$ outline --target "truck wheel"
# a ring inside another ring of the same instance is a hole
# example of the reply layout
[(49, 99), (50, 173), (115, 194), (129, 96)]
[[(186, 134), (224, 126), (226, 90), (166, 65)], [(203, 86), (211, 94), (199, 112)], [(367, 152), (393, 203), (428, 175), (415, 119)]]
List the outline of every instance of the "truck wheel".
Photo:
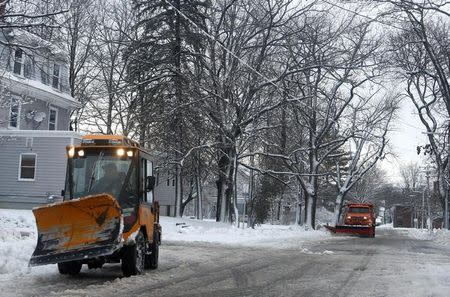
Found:
[(60, 274), (64, 274), (75, 275), (79, 273), (82, 267), (82, 263), (77, 261), (69, 261), (71, 262), (66, 262), (58, 263), (58, 269)]
[(136, 275), (143, 274), (144, 270), (146, 250), (145, 240), (144, 236), (141, 231), (137, 235), (135, 240), (136, 242), (135, 244), (126, 246), (123, 247), (124, 251), (122, 261), (122, 271), (124, 276), (128, 277), (132, 275)]
[(150, 255), (146, 255), (145, 268), (148, 269), (154, 269), (158, 268), (159, 250), (159, 240), (156, 234), (154, 237), (153, 243), (151, 247), (151, 253)]

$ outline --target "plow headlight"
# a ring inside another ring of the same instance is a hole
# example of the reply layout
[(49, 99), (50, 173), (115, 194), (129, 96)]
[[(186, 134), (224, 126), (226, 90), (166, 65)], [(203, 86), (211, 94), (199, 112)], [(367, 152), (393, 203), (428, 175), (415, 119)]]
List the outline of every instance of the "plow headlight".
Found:
[(128, 157), (132, 157), (133, 155), (133, 151), (127, 151), (127, 155)]
[(74, 147), (70, 147), (68, 151), (68, 154), (69, 158), (73, 158), (75, 154), (75, 149)]
[(367, 220), (367, 217), (365, 216), (362, 218), (365, 220)]
[(117, 155), (120, 157), (124, 156), (125, 154), (125, 150), (123, 148), (119, 148), (117, 151)]
[(80, 157), (84, 157), (85, 153), (84, 150), (79, 150), (78, 153), (79, 158)]
[(351, 216), (347, 216), (347, 219), (351, 219)]

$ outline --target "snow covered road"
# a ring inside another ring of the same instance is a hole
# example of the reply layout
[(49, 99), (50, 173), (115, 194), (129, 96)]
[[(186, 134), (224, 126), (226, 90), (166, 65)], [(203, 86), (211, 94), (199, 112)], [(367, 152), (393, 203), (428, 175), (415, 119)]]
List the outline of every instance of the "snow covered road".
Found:
[(36, 234), (33, 216), (30, 211), (0, 210), (0, 296), (199, 296), (417, 296), (450, 296), (450, 231), (436, 231), (431, 234), (423, 230), (382, 228), (377, 228), (377, 238), (363, 238), (342, 236), (334, 237), (323, 231), (306, 231), (299, 227), (289, 226), (263, 225), (255, 229), (237, 229), (226, 224), (185, 219), (162, 218), (163, 230), (163, 244), (160, 251), (160, 268), (140, 276), (123, 278), (119, 264), (110, 264), (99, 270), (89, 270), (85, 267), (77, 277), (63, 276), (58, 273), (55, 265), (51, 265), (28, 268), (26, 264), (36, 244)]
[(49, 269), (46, 265), (42, 273), (17, 275), (12, 283), (0, 283), (1, 296), (213, 296), (217, 297), (222, 296), (449, 296), (450, 288), (450, 251), (447, 247), (439, 246), (431, 241), (408, 237), (400, 230), (384, 229), (379, 231), (376, 238), (341, 237), (330, 239), (310, 241), (296, 248), (252, 247), (207, 243), (166, 241), (162, 247), (160, 268), (155, 271), (148, 271), (145, 275), (128, 278), (121, 278), (120, 265), (110, 265), (102, 270), (91, 270), (83, 269), (78, 277), (59, 276), (55, 268)]

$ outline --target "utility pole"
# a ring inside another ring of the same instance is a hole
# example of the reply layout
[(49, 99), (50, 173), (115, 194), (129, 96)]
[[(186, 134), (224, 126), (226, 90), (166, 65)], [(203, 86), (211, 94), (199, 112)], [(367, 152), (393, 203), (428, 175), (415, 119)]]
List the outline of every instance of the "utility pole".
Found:
[(446, 192), (445, 195), (445, 199), (444, 212), (445, 210), (444, 219), (444, 227), (447, 231), (449, 228), (449, 217), (448, 206), (449, 200), (448, 202), (449, 196), (449, 189), (450, 169), (450, 141), (450, 122), (448, 125), (447, 138), (448, 136), (447, 147), (447, 177), (444, 176), (445, 182), (444, 187)]
[(422, 194), (422, 199), (421, 216), (421, 229), (424, 229), (424, 225), (425, 211), (424, 205), (425, 199), (425, 193), (426, 189), (424, 187)]
[(428, 217), (427, 222), (428, 226), (428, 230), (430, 230), (430, 232), (432, 228), (431, 213), (430, 196), (430, 186), (429, 181), (430, 175), (429, 166), (427, 165), (426, 173), (427, 185), (427, 199)]

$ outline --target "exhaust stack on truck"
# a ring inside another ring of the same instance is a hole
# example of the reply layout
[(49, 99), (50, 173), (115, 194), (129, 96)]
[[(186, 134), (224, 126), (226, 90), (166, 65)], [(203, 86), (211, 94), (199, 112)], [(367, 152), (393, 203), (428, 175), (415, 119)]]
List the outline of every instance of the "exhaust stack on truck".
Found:
[(151, 156), (135, 142), (123, 136), (105, 135), (83, 136), (81, 146), (67, 146), (67, 155), (68, 159), (65, 190), (63, 192), (63, 201), (34, 209), (38, 233), (38, 238), (36, 248), (30, 260), (31, 266), (57, 263), (60, 274), (77, 274), (84, 263), (90, 268), (99, 268), (105, 263), (121, 263), (123, 274), (128, 276), (142, 273), (147, 268), (157, 268), (161, 235), (161, 227), (159, 223), (159, 204), (152, 198), (155, 179), (152, 174)]

